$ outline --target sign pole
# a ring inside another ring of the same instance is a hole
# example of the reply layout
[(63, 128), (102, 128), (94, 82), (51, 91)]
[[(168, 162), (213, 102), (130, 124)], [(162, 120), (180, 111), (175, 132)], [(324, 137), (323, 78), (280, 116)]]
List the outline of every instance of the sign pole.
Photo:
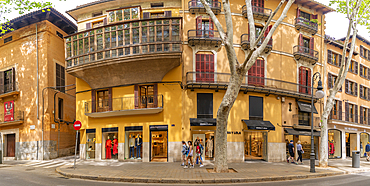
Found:
[(76, 130), (76, 139), (75, 152), (74, 165), (74, 170), (76, 167), (76, 160), (77, 156), (76, 158), (77, 151), (77, 147), (78, 137), (78, 130)]

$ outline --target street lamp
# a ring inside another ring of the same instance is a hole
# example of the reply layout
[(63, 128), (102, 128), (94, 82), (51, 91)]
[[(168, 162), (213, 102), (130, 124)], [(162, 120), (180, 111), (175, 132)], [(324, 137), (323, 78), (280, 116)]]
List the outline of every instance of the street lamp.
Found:
[(314, 95), (313, 97), (314, 89), (313, 91), (314, 82), (318, 77), (319, 79), (316, 94), (316, 98), (320, 99), (324, 97), (325, 95), (324, 91), (323, 90), (321, 78), (321, 74), (318, 72), (316, 72), (312, 77), (311, 97), (311, 144), (310, 163), (310, 172), (314, 173), (315, 171), (315, 159), (314, 144), (313, 125), (313, 115), (314, 103), (313, 105), (314, 99)]

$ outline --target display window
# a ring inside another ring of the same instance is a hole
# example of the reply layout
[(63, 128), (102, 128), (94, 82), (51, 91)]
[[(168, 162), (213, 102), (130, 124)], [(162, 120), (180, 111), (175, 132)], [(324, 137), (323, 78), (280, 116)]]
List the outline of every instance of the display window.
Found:
[(328, 157), (331, 158), (341, 158), (342, 156), (341, 148), (342, 140), (341, 135), (341, 131), (337, 130), (328, 130)]
[(249, 132), (244, 132), (244, 152), (245, 160), (266, 160), (267, 156), (267, 132), (251, 132), (247, 131)]
[[(204, 130), (206, 131), (193, 131), (193, 135), (192, 133), (193, 139), (193, 145), (197, 144), (194, 142), (198, 141), (203, 147), (203, 151), (202, 149), (201, 154), (202, 160), (213, 160), (214, 156), (214, 131), (208, 131)], [(195, 146), (193, 146), (193, 149), (195, 149)]]
[(140, 126), (136, 127), (125, 127), (125, 159), (129, 159), (134, 160), (134, 159), (139, 160), (141, 160), (143, 156), (142, 157), (143, 134), (142, 127)]
[(95, 129), (87, 129), (86, 132), (86, 138), (87, 136), (86, 143), (86, 159), (95, 159), (95, 149), (96, 137), (96, 133)]
[(150, 128), (150, 142), (151, 146), (150, 151), (150, 161), (155, 162), (167, 162), (168, 160), (168, 126), (166, 125), (151, 125)]
[(369, 134), (365, 133), (361, 133), (360, 136), (360, 149), (361, 157), (365, 157), (365, 151), (366, 153), (365, 149), (367, 144), (368, 141), (369, 143)]
[[(302, 155), (302, 159), (310, 159), (311, 145), (311, 136), (295, 135), (285, 135), (286, 149), (287, 158), (289, 153), (288, 151), (288, 145), (291, 139), (292, 140), (294, 141), (294, 146), (296, 147), (298, 140), (301, 141), (302, 148), (304, 152)], [(314, 150), (316, 158), (317, 160), (318, 158), (318, 148), (319, 138), (316, 136), (314, 136)]]
[(348, 133), (344, 134), (346, 135), (346, 156), (348, 157), (352, 157), (352, 151), (358, 150), (357, 149), (357, 134), (355, 133)]
[(118, 127), (114, 127), (116, 128), (104, 128), (102, 131), (102, 142), (103, 146), (102, 151), (102, 159), (108, 159), (106, 160), (113, 159), (118, 159)]

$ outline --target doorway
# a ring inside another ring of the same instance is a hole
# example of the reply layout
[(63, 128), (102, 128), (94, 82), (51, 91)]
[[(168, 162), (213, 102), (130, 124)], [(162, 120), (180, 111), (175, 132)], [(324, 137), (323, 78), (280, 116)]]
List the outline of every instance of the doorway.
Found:
[(346, 156), (348, 157), (352, 157), (352, 151), (357, 150), (357, 134), (355, 133), (346, 133)]
[(166, 131), (151, 131), (151, 161), (154, 162), (167, 162), (168, 156), (168, 132)]
[(267, 132), (245, 132), (244, 135), (244, 145), (245, 153), (244, 151), (245, 156), (245, 160), (266, 160), (267, 156)]
[(7, 134), (6, 137), (6, 146), (5, 150), (6, 148), (6, 153), (4, 153), (5, 157), (15, 157), (15, 134)]

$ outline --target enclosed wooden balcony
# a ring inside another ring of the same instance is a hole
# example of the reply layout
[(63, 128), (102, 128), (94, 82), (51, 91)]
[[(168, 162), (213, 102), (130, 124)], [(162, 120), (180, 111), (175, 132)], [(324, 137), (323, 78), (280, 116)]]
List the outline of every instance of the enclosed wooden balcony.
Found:
[(311, 63), (312, 64), (316, 64), (317, 61), (318, 63), (318, 54), (319, 52), (303, 46), (297, 45), (293, 47), (293, 54), (295, 58), (295, 59), (299, 60), (303, 60)]
[(182, 50), (180, 32), (181, 34), (181, 18), (177, 17), (163, 17), (150, 19), (129, 21), (110, 24), (87, 30), (71, 35), (66, 38), (66, 60), (67, 66), (66, 71), (71, 74), (86, 81), (93, 89), (115, 86), (119, 85), (161, 81), (166, 74), (174, 68), (180, 65)]
[[(270, 16), (272, 12), (272, 10), (271, 9), (263, 8), (265, 7), (252, 6), (252, 11), (254, 19), (258, 19), (260, 20), (267, 21)], [(247, 18), (247, 8), (245, 4), (242, 8), (242, 13), (245, 18)]]
[(299, 17), (295, 19), (295, 27), (297, 30), (306, 32), (311, 34), (314, 35), (318, 32), (318, 24), (310, 20), (304, 19), (306, 18)]
[(189, 45), (193, 46), (198, 45), (209, 45), (217, 47), (221, 45), (222, 43), (222, 41), (218, 31), (216, 30), (188, 30), (188, 41)]
[[(241, 46), (244, 50), (248, 50), (250, 47), (250, 39), (249, 34), (243, 34), (241, 37)], [(272, 49), (273, 43), (273, 39), (271, 38), (267, 44), (266, 47), (264, 51), (265, 53), (269, 53)], [(265, 37), (262, 37), (260, 41), (257, 44), (257, 45), (259, 48), (265, 39)]]
[[(200, 0), (192, 0), (188, 2), (189, 12), (194, 14), (198, 12), (199, 13), (206, 13), (206, 9), (205, 8)], [(213, 12), (217, 15), (218, 14), (221, 12), (221, 3), (217, 0), (211, 0), (209, 1), (207, 0), (208, 4)]]

